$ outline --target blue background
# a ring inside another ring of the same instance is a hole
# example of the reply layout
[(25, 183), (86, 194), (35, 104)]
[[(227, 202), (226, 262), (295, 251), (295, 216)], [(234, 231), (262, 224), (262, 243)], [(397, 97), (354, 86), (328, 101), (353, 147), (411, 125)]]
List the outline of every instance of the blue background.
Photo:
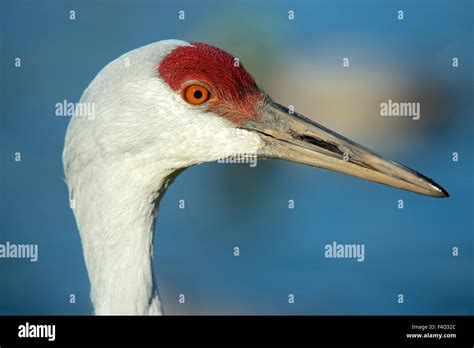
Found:
[[(39, 261), (0, 259), (0, 314), (92, 314), (88, 279), (73, 215), (69, 208), (61, 158), (68, 118), (54, 116), (54, 105), (64, 99), (75, 102), (102, 66), (127, 51), (161, 39), (173, 38), (211, 43), (236, 54), (265, 90), (282, 104), (295, 104), (297, 110), (392, 159), (416, 169), (440, 183), (452, 196), (447, 199), (434, 199), (310, 167), (276, 161), (260, 161), (255, 169), (244, 165), (205, 164), (188, 169), (180, 175), (162, 199), (155, 237), (155, 270), (165, 313), (174, 314), (474, 314), (473, 229), (473, 1), (402, 1), (260, 1), (231, 3), (208, 1), (1, 1), (0, 243), (38, 243)], [(379, 103), (388, 99), (421, 102), (421, 120), (382, 118), (379, 114)], [(333, 242), (365, 244), (365, 263), (350, 259), (325, 259), (324, 246)], [(342, 56), (351, 58), (350, 68), (342, 68)], [(178, 21), (178, 10), (185, 9), (186, 21)], [(459, 57), (459, 68), (451, 67), (451, 57)], [(177, 303), (180, 292), (186, 295), (186, 304)], [(295, 21), (288, 21), (288, 10), (295, 10)], [(186, 210), (178, 209), (178, 200), (186, 200)], [(22, 153), (22, 162), (14, 162), (15, 151)], [(76, 21), (69, 21), (70, 9), (76, 10)], [(14, 58), (21, 57), (22, 68), (14, 67)], [(404, 10), (405, 20), (397, 20), (398, 9)], [(240, 257), (233, 257), (233, 246), (240, 247)], [(288, 304), (288, 293), (295, 294), (295, 304)], [(404, 199), (405, 209), (397, 209), (397, 200)], [(452, 162), (452, 152), (459, 152), (459, 162)], [(295, 210), (288, 209), (288, 199), (295, 200)], [(76, 304), (69, 303), (69, 294), (76, 294)], [(397, 294), (404, 294), (404, 304), (397, 303)], [(459, 257), (451, 256), (454, 247), (459, 247)]]

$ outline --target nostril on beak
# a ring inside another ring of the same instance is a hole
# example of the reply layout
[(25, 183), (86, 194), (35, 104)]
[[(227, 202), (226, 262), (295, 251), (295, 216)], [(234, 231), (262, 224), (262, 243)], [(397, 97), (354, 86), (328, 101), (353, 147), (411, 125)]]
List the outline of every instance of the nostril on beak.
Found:
[(317, 138), (307, 135), (302, 135), (294, 133), (291, 133), (292, 137), (296, 139), (316, 146), (327, 150), (333, 153), (338, 154), (342, 156), (344, 155), (344, 152), (340, 150), (338, 146), (332, 143), (327, 142)]

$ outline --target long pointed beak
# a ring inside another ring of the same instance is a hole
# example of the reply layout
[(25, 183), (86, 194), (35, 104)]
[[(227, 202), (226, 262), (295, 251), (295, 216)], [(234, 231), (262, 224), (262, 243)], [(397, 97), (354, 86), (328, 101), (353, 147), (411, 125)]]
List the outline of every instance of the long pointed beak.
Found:
[(241, 128), (259, 133), (265, 144), (258, 156), (265, 158), (281, 159), (339, 172), (402, 189), (433, 197), (449, 197), (447, 191), (430, 179), (413, 170), (395, 162), (384, 159), (370, 150), (328, 129), (297, 113), (290, 113), (289, 109), (267, 98), (258, 108), (258, 117), (254, 120), (249, 121)]

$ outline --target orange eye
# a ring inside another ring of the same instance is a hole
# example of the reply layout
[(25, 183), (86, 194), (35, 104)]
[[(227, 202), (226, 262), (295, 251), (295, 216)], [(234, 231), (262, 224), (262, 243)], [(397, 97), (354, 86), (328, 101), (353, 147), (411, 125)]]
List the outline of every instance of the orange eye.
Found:
[(199, 105), (205, 102), (209, 99), (209, 92), (207, 88), (201, 85), (196, 84), (192, 84), (194, 85), (187, 86), (184, 92), (183, 96), (186, 101), (191, 104), (195, 105)]

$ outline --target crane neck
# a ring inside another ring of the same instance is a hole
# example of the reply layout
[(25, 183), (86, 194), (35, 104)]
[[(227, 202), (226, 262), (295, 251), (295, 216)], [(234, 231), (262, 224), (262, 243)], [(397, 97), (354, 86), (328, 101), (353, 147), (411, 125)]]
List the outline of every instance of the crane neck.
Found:
[[(154, 226), (158, 204), (173, 176), (164, 174), (154, 180), (153, 186), (142, 185), (139, 178), (133, 178), (133, 172), (117, 174), (112, 167), (99, 172), (94, 170), (93, 180), (84, 185), (79, 183), (74, 186), (82, 189), (72, 191), (75, 204), (74, 211), (80, 232), (86, 264), (91, 284), (91, 295), (96, 314), (110, 314), (145, 315), (162, 314), (160, 301), (155, 284), (152, 267)], [(81, 178), (91, 177), (82, 173)]]

